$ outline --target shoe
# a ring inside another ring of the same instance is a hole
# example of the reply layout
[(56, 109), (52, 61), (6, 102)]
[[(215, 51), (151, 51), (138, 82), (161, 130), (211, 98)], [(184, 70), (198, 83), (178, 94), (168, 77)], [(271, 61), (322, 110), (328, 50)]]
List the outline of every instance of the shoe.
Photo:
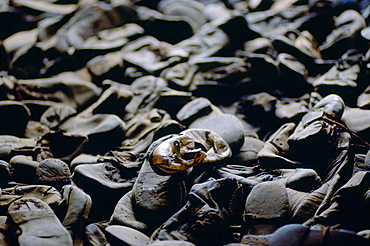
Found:
[(297, 124), (298, 124), (303, 115), (309, 111), (308, 96), (308, 94), (304, 94), (302, 97), (298, 98), (280, 98), (282, 99), (276, 101), (275, 106), (275, 115), (280, 122), (284, 123), (289, 122), (293, 122)]
[(167, 16), (178, 16), (183, 18), (188, 21), (192, 28), (196, 32), (203, 25), (207, 22), (207, 20), (204, 14), (204, 10), (206, 6), (202, 3), (198, 1), (190, 0), (183, 0), (179, 1), (169, 0), (160, 1), (157, 7), (158, 11)]
[(120, 225), (110, 225), (105, 228), (106, 237), (111, 246), (128, 245), (126, 246), (133, 245), (147, 245), (147, 244), (150, 240), (150, 238), (144, 234), (132, 228)]
[(31, 113), (28, 107), (22, 102), (4, 100), (0, 102), (0, 114), (4, 117), (2, 121), (0, 121), (0, 135), (12, 135), (18, 137), (25, 137), (26, 127), (30, 119)]
[(63, 161), (59, 159), (53, 158), (49, 158), (40, 162), (38, 166), (36, 167), (35, 178), (36, 183), (41, 184), (53, 186), (59, 190), (65, 185), (70, 184), (72, 180), (71, 175), (72, 177), (71, 172), (68, 165)]
[(77, 110), (74, 108), (70, 106), (63, 104), (53, 104), (55, 105), (50, 105), (42, 114), (39, 119), (40, 123), (44, 124), (52, 130), (57, 130), (60, 124), (67, 119), (77, 114)]
[(12, 173), (13, 171), (11, 166), (8, 162), (4, 161), (0, 161), (0, 188), (6, 188), (8, 184), (12, 179)]
[(347, 106), (353, 107), (357, 107), (357, 99), (360, 94), (365, 91), (369, 77), (366, 71), (365, 65), (363, 61), (363, 55), (355, 50), (349, 50), (343, 54), (333, 67), (328, 71), (319, 77), (315, 79), (312, 83), (314, 90), (324, 97), (330, 94), (336, 94), (343, 99)]
[(91, 245), (107, 245), (109, 244), (105, 235), (104, 228), (106, 228), (108, 226), (106, 222), (98, 222), (96, 223), (92, 223), (86, 226), (85, 231), (85, 241)]
[(283, 226), (276, 231), (269, 240), (269, 245), (274, 246), (282, 246), (307, 245), (349, 245), (353, 244), (358, 245), (368, 245), (369, 240), (362, 237), (358, 235), (354, 232), (349, 230), (339, 229), (332, 227), (327, 227), (318, 229), (309, 227), (299, 224), (288, 224)]
[(136, 230), (141, 232), (146, 233), (148, 229), (148, 225), (142, 221), (138, 221), (136, 217), (135, 210), (134, 212), (135, 203), (133, 195), (133, 191), (129, 191), (121, 197), (119, 201), (118, 201), (110, 218), (109, 223), (111, 225), (122, 225)]
[(136, 11), (124, 4), (115, 6), (101, 1), (93, 1), (81, 5), (74, 14), (59, 30), (56, 34), (58, 40), (55, 46), (56, 50), (62, 53), (68, 53), (72, 55), (88, 38), (103, 30), (122, 26), (128, 22), (132, 22), (137, 19)]
[(188, 129), (178, 134), (169, 135), (162, 138), (153, 143), (149, 148), (147, 154), (151, 165), (154, 171), (160, 174), (169, 175), (184, 171), (201, 163), (210, 163), (222, 161), (230, 157), (231, 155), (231, 149), (226, 141), (218, 134), (212, 130), (202, 129), (197, 129)]
[(13, 181), (27, 184), (34, 184), (36, 179), (36, 171), (39, 165), (39, 162), (33, 160), (32, 156), (18, 155), (16, 155), (10, 159), (9, 163), (12, 169), (12, 179)]
[(229, 243), (234, 242), (232, 230), (230, 227), (233, 224), (241, 223), (242, 210), (243, 199), (243, 188), (241, 184), (234, 179), (228, 178), (210, 180), (205, 182), (194, 184), (190, 190), (188, 199), (185, 205), (160, 226), (150, 237), (154, 240), (184, 240), (192, 243), (196, 245), (225, 245)]
[(73, 12), (78, 9), (77, 1), (70, 0), (63, 4), (57, 3), (53, 3), (46, 1), (40, 1), (36, 2), (31, 0), (14, 0), (14, 4), (18, 5), (35, 10), (40, 12), (51, 13), (58, 15), (65, 15), (69, 14)]
[(79, 112), (79, 116), (84, 117), (90, 117), (96, 114), (111, 114), (116, 115), (121, 119), (124, 117), (125, 111), (123, 110), (130, 101), (134, 95), (130, 90), (129, 86), (122, 85), (116, 82), (110, 81), (104, 81), (103, 86), (104, 90), (97, 101), (96, 101), (80, 113)]
[(170, 115), (166, 111), (156, 108), (152, 108), (149, 112), (145, 112), (137, 114), (127, 122), (127, 129), (125, 133), (125, 140), (122, 141), (119, 147), (119, 150), (129, 152), (134, 154), (145, 153), (152, 142), (164, 136), (171, 134), (175, 134), (179, 133), (184, 130), (184, 126), (177, 121), (172, 119)]
[(308, 75), (308, 72), (304, 64), (301, 63), (298, 59), (293, 56), (289, 54), (284, 53), (280, 53), (277, 58), (278, 63), (279, 62), (278, 66), (280, 71), (280, 75), (276, 87), (281, 93), (283, 98), (284, 97), (298, 98), (304, 95), (304, 94), (313, 90), (312, 86), (308, 83), (307, 79)]
[(17, 92), (17, 97), (21, 100), (38, 100), (58, 102), (65, 104), (79, 111), (98, 98), (101, 93), (101, 88), (98, 87), (91, 82), (80, 80), (75, 74), (66, 72), (49, 78), (28, 79), (18, 80), (16, 84)]
[[(306, 30), (302, 32), (285, 34), (286, 35), (279, 35), (272, 38), (272, 44), (273, 46), (279, 54), (284, 53), (288, 54), (296, 58), (299, 62), (303, 64), (307, 70), (307, 75), (314, 77), (318, 74), (316, 60), (322, 59), (318, 46), (312, 34)], [(289, 38), (286, 36), (292, 37), (294, 38)]]
[[(170, 15), (165, 15), (160, 12), (153, 9), (148, 8), (144, 6), (138, 6), (136, 9), (140, 25), (146, 30), (147, 35), (151, 36), (157, 39), (165, 42), (171, 44), (175, 44), (185, 39), (189, 38), (193, 35), (195, 31), (193, 28), (196, 28), (196, 24), (193, 26), (194, 20), (189, 20), (189, 18), (184, 16)], [(167, 30), (173, 30), (170, 34)]]
[[(101, 154), (103, 155), (109, 150), (119, 146), (120, 144), (125, 138), (126, 125), (123, 120), (116, 115), (110, 114), (94, 114), (86, 117), (79, 115), (74, 116), (69, 118), (59, 125), (59, 131), (65, 136), (73, 139), (74, 137), (76, 140), (83, 139), (87, 139), (78, 148), (83, 152), (89, 154)], [(102, 140), (108, 140), (109, 138), (109, 143), (107, 142), (103, 144)]]
[(326, 36), (326, 40), (319, 47), (320, 52), (324, 60), (334, 60), (338, 59), (349, 49), (354, 49), (358, 46), (357, 41), (360, 36), (360, 31), (366, 27), (365, 21), (361, 14), (355, 10), (350, 9), (343, 12), (335, 19), (334, 26), (335, 26), (333, 30), (330, 34)]
[(243, 144), (237, 152), (233, 154), (231, 158), (231, 162), (236, 164), (245, 165), (250, 167), (254, 166), (258, 164), (258, 153), (263, 149), (265, 142), (260, 139), (256, 132), (252, 131), (245, 130), (244, 133), (244, 142)]
[(17, 239), (19, 245), (29, 246), (34, 245), (49, 245), (47, 246), (56, 245), (73, 245), (72, 239), (66, 228), (61, 223), (53, 211), (48, 204), (41, 200), (36, 198), (22, 198), (15, 201), (8, 207), (8, 215), (9, 223), (19, 228), (21, 232)]
[(193, 83), (193, 79), (198, 69), (198, 66), (194, 64), (191, 64), (187, 62), (182, 62), (184, 63), (179, 63), (169, 67), (165, 69), (161, 72), (160, 77), (162, 77), (168, 81), (168, 84), (170, 88), (182, 90), (186, 90), (190, 88), (192, 83)]
[(89, 220), (89, 214), (91, 209), (92, 203), (91, 197), (85, 193), (82, 189), (74, 185), (69, 184), (62, 187), (61, 193), (64, 200), (60, 203), (60, 207), (66, 206), (66, 210), (65, 215), (62, 221), (62, 225), (67, 229), (70, 234), (75, 245), (83, 245), (83, 242), (85, 234), (85, 228)]
[(250, 193), (247, 197), (244, 210), (243, 219), (247, 225), (248, 229), (247, 234), (258, 235), (265, 235), (273, 233), (278, 228), (286, 223), (289, 217), (289, 208), (288, 197), (285, 186), (281, 183), (272, 181), (269, 181), (260, 183), (253, 187)]
[[(75, 167), (72, 179), (74, 184), (75, 184), (90, 196), (92, 200), (92, 205), (89, 219), (93, 222), (108, 220), (116, 204), (123, 194), (124, 194), (131, 190), (135, 181), (136, 177), (131, 175), (129, 171), (126, 173), (124, 168), (120, 166), (117, 167), (107, 160), (96, 164), (81, 164)], [(108, 204), (105, 199), (100, 199), (106, 196), (110, 198), (110, 202)]]
[(243, 146), (245, 138), (244, 137), (244, 127), (239, 119), (235, 115), (231, 114), (225, 114), (215, 115), (209, 115), (198, 118), (189, 125), (188, 129), (205, 129), (210, 130), (218, 134), (221, 138), (225, 140), (230, 147), (233, 153), (237, 154), (242, 146)]
[[(370, 125), (368, 124), (370, 115), (370, 110), (368, 109), (355, 108), (349, 107), (345, 107), (344, 112), (342, 118), (343, 121), (348, 128), (349, 129), (364, 141), (366, 141), (370, 136)], [(364, 145), (364, 143), (361, 144)]]
[(167, 85), (167, 82), (162, 78), (157, 77), (150, 75), (144, 76), (137, 79), (130, 85), (130, 89), (134, 95), (130, 101), (124, 109), (125, 111), (125, 115), (123, 119), (127, 122), (137, 114), (151, 111), (154, 108), (155, 104), (159, 99), (160, 94), (164, 89)]
[(300, 163), (294, 160), (291, 160), (288, 156), (289, 148), (288, 139), (293, 132), (297, 124), (290, 122), (292, 123), (285, 123), (272, 135), (269, 138), (265, 143), (264, 147), (259, 151), (257, 156), (259, 165), (263, 168), (271, 169), (278, 168), (285, 168), (294, 167), (294, 166), (298, 167)]
[(223, 114), (222, 110), (218, 107), (213, 104), (206, 98), (202, 97), (199, 97), (192, 100), (185, 105), (180, 109), (176, 115), (176, 118), (183, 124), (187, 127), (197, 119), (208, 115), (219, 115)]
[(2, 159), (3, 160), (9, 162), (14, 156), (21, 155), (31, 156), (31, 157), (36, 159), (40, 149), (37, 146), (37, 142), (35, 139), (29, 138), (19, 138), (14, 136), (8, 135), (1, 135), (0, 138), (0, 155)]

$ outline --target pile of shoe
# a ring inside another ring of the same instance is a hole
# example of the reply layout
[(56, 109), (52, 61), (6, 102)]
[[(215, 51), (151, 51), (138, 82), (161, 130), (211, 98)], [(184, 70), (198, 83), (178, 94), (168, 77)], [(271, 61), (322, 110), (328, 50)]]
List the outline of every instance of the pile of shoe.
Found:
[(370, 245), (370, 0), (253, 0), (0, 0), (0, 245), (218, 245), (273, 245)]

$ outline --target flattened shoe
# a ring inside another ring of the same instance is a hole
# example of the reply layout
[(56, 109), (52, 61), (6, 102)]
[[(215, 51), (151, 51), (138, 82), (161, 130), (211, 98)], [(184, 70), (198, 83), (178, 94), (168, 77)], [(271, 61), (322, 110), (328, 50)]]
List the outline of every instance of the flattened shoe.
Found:
[(370, 240), (356, 234), (355, 232), (348, 230), (341, 229), (337, 229), (333, 227), (317, 228), (312, 228), (299, 224), (288, 224), (278, 229), (273, 233), (269, 240), (269, 246), (287, 246), (310, 245), (321, 245), (325, 246), (336, 245), (340, 246), (353, 245), (357, 245), (362, 246), (369, 245)]
[(37, 167), (36, 166), (35, 181), (40, 184), (50, 185), (58, 189), (59, 191), (65, 184), (70, 184), (72, 179), (71, 176), (71, 172), (68, 165), (63, 161), (59, 159), (53, 158), (48, 158), (46, 159), (41, 161)]
[(126, 113), (123, 120), (127, 121), (133, 118), (136, 114), (148, 112), (153, 109), (155, 104), (158, 100), (161, 93), (167, 85), (167, 82), (163, 78), (155, 77), (151, 75), (147, 75), (149, 76), (144, 76), (139, 78), (132, 82), (130, 88), (134, 94), (134, 95), (128, 104), (126, 105), (125, 110)]
[(30, 184), (34, 183), (35, 180), (36, 170), (39, 165), (39, 162), (33, 160), (32, 157), (23, 155), (16, 155), (10, 159), (9, 163), (13, 171), (12, 173), (12, 177), (13, 181), (23, 183)]
[(85, 153), (96, 154), (105, 154), (109, 150), (115, 147), (118, 147), (120, 143), (124, 140), (124, 136), (126, 128), (126, 125), (124, 121), (116, 115), (112, 114), (96, 114), (84, 117), (79, 115), (70, 118), (63, 122), (59, 127), (59, 129), (63, 134), (65, 136), (76, 139), (83, 138), (88, 139), (81, 146), (81, 147)]
[(266, 141), (264, 146), (258, 153), (258, 161), (262, 168), (287, 168), (297, 166), (299, 162), (289, 159), (287, 155), (289, 151), (288, 138), (293, 132), (296, 126), (296, 123), (285, 123)]
[[(124, 176), (128, 174), (126, 173), (107, 161), (105, 162), (94, 164), (82, 164), (75, 167), (73, 175), (73, 182), (90, 196), (93, 201), (90, 216), (91, 221), (97, 221), (109, 219), (110, 215), (113, 211), (114, 207), (123, 194), (124, 194), (131, 190), (136, 177), (128, 176), (130, 177)], [(108, 203), (101, 197), (109, 197), (110, 202)]]
[(149, 243), (150, 238), (144, 234), (132, 228), (120, 225), (110, 225), (105, 228), (105, 230), (107, 239), (111, 246), (129, 246), (134, 245), (138, 246), (143, 245), (141, 246), (147, 245), (148, 241)]
[(325, 42), (318, 47), (322, 55), (323, 59), (337, 59), (349, 49), (356, 48), (356, 41), (360, 36), (360, 31), (365, 28), (366, 28), (366, 24), (364, 18), (358, 11), (352, 9), (348, 9), (340, 14), (335, 20), (334, 24), (335, 28), (326, 38)]
[(146, 245), (155, 246), (194, 246), (196, 245), (192, 243), (187, 241), (177, 240), (157, 240), (153, 242)]
[(8, 213), (9, 223), (13, 223), (13, 225), (17, 226), (21, 229), (21, 233), (18, 238), (19, 245), (24, 246), (39, 246), (44, 245), (46, 246), (73, 245), (73, 243), (70, 235), (66, 229), (61, 223), (49, 205), (37, 198), (22, 198), (17, 200), (10, 205), (8, 209)]
[(167, 135), (181, 132), (184, 128), (184, 126), (178, 122), (172, 119), (170, 115), (166, 111), (156, 108), (152, 108), (149, 112), (145, 112), (135, 115), (132, 119), (127, 122), (127, 130), (125, 133), (125, 140), (121, 143), (120, 150), (128, 152), (135, 154), (141, 153), (145, 153), (148, 148), (152, 143), (154, 141), (162, 137)]
[(308, 112), (308, 105), (307, 98), (308, 100), (307, 94), (306, 94), (299, 98), (283, 98), (277, 101), (275, 105), (275, 115), (278, 119), (282, 121), (282, 123), (291, 122), (298, 123), (304, 114)]
[(369, 76), (366, 71), (367, 69), (363, 60), (363, 55), (355, 49), (350, 49), (341, 56), (330, 70), (314, 80), (312, 83), (314, 90), (324, 97), (332, 94), (336, 94), (341, 97), (342, 97), (347, 106), (356, 107), (357, 103), (357, 99), (360, 94), (365, 90), (368, 85), (367, 80), (368, 82)]

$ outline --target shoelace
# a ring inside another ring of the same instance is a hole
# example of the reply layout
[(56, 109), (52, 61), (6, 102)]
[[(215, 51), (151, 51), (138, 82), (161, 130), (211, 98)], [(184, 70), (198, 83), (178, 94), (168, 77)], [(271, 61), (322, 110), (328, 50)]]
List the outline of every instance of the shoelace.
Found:
[(351, 130), (342, 122), (340, 122), (341, 120), (335, 116), (328, 114), (330, 113), (324, 112), (322, 119), (328, 123), (335, 125), (337, 130), (343, 130), (347, 132), (354, 138), (360, 140), (360, 142), (366, 146), (366, 147), (370, 147), (370, 144), (358, 135)]

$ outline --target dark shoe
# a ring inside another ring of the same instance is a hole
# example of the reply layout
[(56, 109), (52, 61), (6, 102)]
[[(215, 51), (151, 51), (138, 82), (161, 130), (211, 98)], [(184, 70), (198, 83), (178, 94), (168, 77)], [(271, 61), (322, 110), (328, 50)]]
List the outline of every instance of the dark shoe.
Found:
[[(309, 76), (316, 76), (319, 71), (317, 71), (317, 65), (315, 61), (321, 59), (321, 55), (318, 46), (311, 33), (304, 31), (300, 33), (290, 33), (285, 35), (279, 35), (272, 38), (272, 43), (278, 53), (286, 53), (291, 55), (304, 65), (307, 70)], [(288, 38), (289, 34), (295, 38)]]
[(364, 245), (364, 246), (369, 244), (369, 240), (362, 237), (358, 235), (352, 231), (340, 229), (336, 229), (333, 227), (319, 228), (321, 229), (312, 228), (299, 224), (288, 224), (278, 229), (272, 236), (269, 240), (269, 245), (274, 246), (287, 246), (310, 245), (326, 245), (324, 246), (335, 245), (341, 246), (350, 245)]
[(279, 62), (278, 66), (280, 71), (280, 75), (277, 86), (276, 84), (277, 89), (281, 91), (283, 97), (287, 97), (298, 98), (305, 94), (305, 93), (309, 92), (313, 90), (312, 86), (308, 83), (307, 79), (308, 75), (308, 72), (304, 64), (301, 63), (298, 59), (293, 56), (289, 54), (284, 53), (280, 53), (277, 58), (278, 63)]
[(73, 245), (72, 239), (66, 228), (61, 223), (47, 203), (37, 198), (22, 198), (15, 201), (9, 206), (8, 213), (9, 223), (20, 228), (21, 233), (17, 238), (19, 245), (56, 245)]
[(144, 76), (139, 78), (132, 82), (129, 89), (134, 93), (134, 95), (127, 105), (126, 105), (124, 109), (126, 113), (123, 120), (127, 121), (133, 118), (136, 114), (149, 112), (154, 108), (155, 104), (158, 100), (161, 93), (167, 85), (166, 81), (162, 78), (152, 76), (148, 75), (149, 76)]
[(324, 97), (330, 94), (336, 94), (341, 97), (342, 97), (347, 106), (353, 107), (357, 107), (357, 98), (366, 88), (369, 77), (366, 71), (365, 65), (363, 61), (363, 55), (355, 50), (349, 50), (341, 56), (336, 63), (331, 69), (321, 76), (315, 79), (312, 83), (316, 92), (317, 92)]
[(90, 196), (86, 194), (83, 190), (74, 185), (65, 185), (61, 191), (64, 200), (60, 204), (60, 206), (66, 206), (66, 212), (64, 217), (62, 221), (63, 226), (67, 229), (70, 234), (75, 245), (83, 245), (84, 235), (85, 237), (84, 231), (88, 221), (89, 221), (89, 215), (92, 204)]
[(0, 101), (0, 113), (3, 117), (0, 123), (0, 135), (11, 135), (19, 137), (24, 137), (26, 127), (30, 119), (31, 112), (26, 105), (20, 102), (14, 101)]
[(63, 104), (57, 104), (49, 107), (44, 112), (41, 116), (39, 121), (43, 124), (50, 128), (52, 130), (57, 130), (60, 124), (71, 116), (76, 115), (77, 111), (76, 109), (70, 106)]
[[(90, 214), (90, 220), (94, 222), (104, 220), (108, 220), (118, 200), (126, 193), (132, 189), (136, 177), (132, 177), (130, 172), (125, 172), (125, 168), (121, 166), (114, 166), (111, 162), (102, 160), (105, 161), (95, 164), (81, 164), (75, 167), (72, 180), (79, 187), (91, 197), (92, 201), (92, 206)], [(106, 196), (110, 196), (110, 202), (108, 203), (103, 199), (100, 198)]]
[(133, 198), (133, 191), (129, 191), (124, 195), (122, 197), (117, 203), (115, 207), (109, 222), (110, 225), (123, 225), (134, 229), (142, 232), (146, 232), (148, 228), (148, 225), (141, 221), (138, 221), (136, 217), (137, 217), (134, 210), (135, 204), (135, 202)]
[(26, 184), (34, 184), (36, 176), (36, 171), (39, 165), (39, 162), (33, 160), (32, 156), (18, 155), (16, 155), (10, 159), (9, 164), (11, 165), (12, 169), (12, 177), (13, 181)]
[(323, 59), (330, 60), (330, 59), (334, 60), (338, 59), (349, 49), (356, 48), (357, 43), (356, 42), (360, 36), (360, 31), (366, 27), (365, 21), (361, 14), (355, 10), (350, 9), (343, 12), (335, 18), (334, 29), (326, 38), (325, 42), (318, 47), (322, 55)]
[(104, 230), (107, 226), (107, 223), (105, 222), (99, 222), (95, 223), (92, 223), (85, 227), (85, 240), (88, 245), (94, 245), (98, 246), (103, 245), (109, 245), (109, 243), (106, 238)]
[(13, 157), (17, 155), (21, 155), (32, 156), (35, 160), (40, 151), (37, 147), (37, 143), (35, 139), (29, 138), (19, 138), (14, 136), (6, 135), (1, 135), (0, 138), (0, 155), (2, 159), (3, 160), (9, 162)]
[(175, 1), (171, 0), (166, 0), (164, 1), (160, 1), (157, 7), (159, 11), (165, 15), (170, 16), (178, 16), (183, 18), (187, 20), (191, 25), (194, 31), (197, 31), (203, 25), (207, 22), (206, 18), (204, 14), (204, 10), (206, 6), (202, 3), (198, 1), (190, 0)]
[[(122, 58), (125, 66), (125, 75), (134, 79), (138, 79), (143, 76), (147, 75), (151, 75), (158, 76), (163, 70), (175, 65), (181, 62), (188, 60), (189, 53), (184, 52), (181, 48), (177, 48), (170, 44), (157, 39), (155, 37), (146, 35), (147, 36), (140, 37), (124, 46), (120, 52)], [(119, 63), (122, 64), (122, 61)]]
[(302, 97), (298, 98), (283, 98), (279, 100), (276, 101), (275, 106), (275, 115), (282, 123), (291, 122), (298, 124), (303, 115), (309, 111), (308, 94), (304, 94)]
[(94, 1), (83, 5), (79, 8), (69, 20), (69, 21), (60, 28), (57, 34), (58, 42), (57, 40), (56, 49), (61, 52), (68, 52), (71, 54), (83, 44), (85, 40), (101, 30), (112, 28), (119, 27), (126, 23), (137, 19), (136, 16), (136, 11), (125, 5), (120, 5), (114, 6), (100, 1), (96, 2)]
[[(70, 118), (66, 120), (61, 124), (59, 126), (59, 131), (63, 133), (65, 136), (78, 139), (79, 138), (85, 138), (86, 140), (81, 147), (79, 146), (84, 153), (97, 154), (104, 154), (111, 149), (119, 146), (121, 142), (125, 139), (124, 134), (125, 136), (126, 125), (121, 118), (116, 115), (110, 114), (96, 114), (88, 116), (78, 115)], [(108, 140), (103, 144), (102, 140)]]
[(154, 141), (164, 136), (171, 134), (175, 134), (180, 132), (185, 128), (178, 121), (172, 120), (170, 115), (166, 111), (154, 108), (147, 112), (140, 113), (127, 122), (127, 129), (125, 135), (126, 139), (122, 142), (120, 146), (120, 150), (129, 152), (134, 154), (145, 153), (148, 148), (152, 143)]
[(210, 130), (218, 134), (223, 139), (227, 142), (231, 149), (234, 154), (238, 153), (238, 152), (243, 145), (245, 140), (244, 135), (244, 127), (241, 122), (237, 117), (232, 114), (222, 114), (218, 115), (210, 115), (201, 117), (197, 119), (189, 125), (189, 129), (205, 129)]
[(251, 191), (246, 200), (243, 217), (248, 229), (248, 234), (257, 235), (265, 235), (273, 233), (278, 228), (286, 223), (289, 218), (289, 207), (287, 191), (284, 185), (280, 182), (268, 181), (256, 185)]
[(71, 175), (72, 177), (71, 172), (68, 165), (63, 161), (59, 159), (51, 158), (47, 158), (49, 159), (42, 160), (36, 168), (35, 179), (36, 183), (53, 186), (59, 190), (66, 184), (70, 184), (72, 180)]
[[(159, 40), (172, 44), (175, 44), (185, 39), (189, 38), (193, 35), (195, 31), (192, 26), (190, 21), (182, 16), (165, 15), (157, 11), (143, 6), (136, 7), (136, 9), (141, 26), (143, 26), (146, 31), (147, 35), (152, 36)], [(166, 30), (172, 30), (171, 34)]]
[(244, 131), (244, 142), (242, 146), (240, 148), (231, 158), (231, 162), (252, 167), (252, 166), (257, 165), (258, 159), (258, 153), (263, 149), (264, 145), (264, 141), (260, 140), (258, 136), (255, 132), (251, 131)]
[(230, 225), (236, 223), (240, 223), (240, 219), (242, 215), (243, 191), (242, 185), (233, 179), (227, 178), (223, 178), (193, 185), (189, 193), (189, 197), (187, 203), (176, 213), (159, 227), (151, 237), (154, 240), (183, 240), (188, 241), (197, 245), (224, 245), (233, 241)]
[(125, 114), (125, 110), (123, 110), (130, 101), (134, 95), (129, 86), (126, 86), (112, 81), (108, 81), (103, 84), (104, 90), (97, 101), (96, 101), (80, 113), (79, 112), (79, 116), (85, 117), (89, 117), (95, 114), (112, 114), (116, 115), (122, 119)]
[(101, 88), (99, 88), (91, 82), (80, 80), (75, 74), (66, 73), (47, 78), (18, 80), (16, 85), (17, 89), (17, 98), (24, 100), (39, 100), (59, 102), (67, 105), (77, 110), (80, 110), (85, 107), (94, 100), (96, 100), (101, 93)]
[(8, 162), (4, 161), (0, 161), (0, 188), (6, 188), (8, 184), (8, 182), (12, 180), (12, 171), (13, 171), (11, 166)]
[(342, 119), (348, 128), (365, 141), (369, 139), (370, 135), (370, 126), (368, 122), (369, 122), (370, 116), (370, 110), (368, 109), (363, 109), (355, 107), (354, 108), (350, 107), (345, 107)]
[(286, 123), (281, 126), (265, 143), (264, 147), (258, 152), (258, 162), (262, 168), (287, 168), (296, 166), (300, 164), (299, 162), (290, 159), (287, 155), (289, 151), (288, 139), (293, 132), (296, 126), (296, 123)]

